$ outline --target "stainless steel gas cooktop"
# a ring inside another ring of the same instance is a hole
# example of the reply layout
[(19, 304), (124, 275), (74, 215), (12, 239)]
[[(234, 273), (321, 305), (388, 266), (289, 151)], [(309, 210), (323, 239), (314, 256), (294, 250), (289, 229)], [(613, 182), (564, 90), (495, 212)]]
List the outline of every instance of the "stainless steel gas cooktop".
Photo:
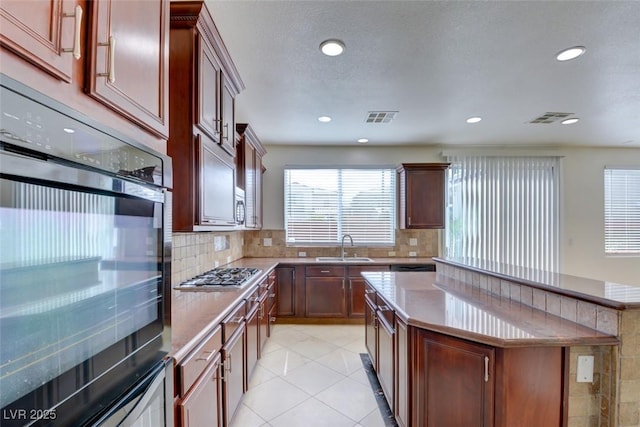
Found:
[(176, 289), (185, 290), (205, 290), (203, 289), (239, 288), (248, 283), (252, 276), (261, 271), (259, 268), (237, 267), (235, 268), (216, 268), (186, 281), (177, 286)]

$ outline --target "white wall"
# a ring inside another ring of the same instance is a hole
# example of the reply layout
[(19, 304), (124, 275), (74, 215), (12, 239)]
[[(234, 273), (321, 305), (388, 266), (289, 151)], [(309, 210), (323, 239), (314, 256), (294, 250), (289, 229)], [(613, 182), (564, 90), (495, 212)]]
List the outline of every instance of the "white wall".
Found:
[(582, 149), (566, 149), (563, 165), (563, 228), (561, 247), (563, 273), (589, 277), (608, 281), (640, 285), (640, 257), (605, 257), (604, 252), (604, 198), (603, 171), (605, 166), (631, 166), (640, 167), (640, 148), (620, 149)]
[[(605, 165), (640, 166), (640, 148), (616, 149), (564, 148), (548, 150), (551, 154), (564, 156), (563, 171), (562, 205), (563, 209), (561, 247), (561, 266), (563, 273), (616, 282), (640, 285), (640, 257), (604, 257), (603, 212), (603, 170)], [(286, 165), (395, 165), (400, 163), (441, 162), (443, 147), (419, 147), (415, 146), (387, 147), (361, 146), (334, 147), (267, 146), (267, 154), (264, 159), (266, 170), (264, 177), (264, 229), (283, 229), (283, 170)], [(535, 148), (531, 153), (540, 153), (546, 150)], [(481, 152), (476, 148), (470, 150), (475, 154)], [(465, 151), (456, 147), (455, 152)]]

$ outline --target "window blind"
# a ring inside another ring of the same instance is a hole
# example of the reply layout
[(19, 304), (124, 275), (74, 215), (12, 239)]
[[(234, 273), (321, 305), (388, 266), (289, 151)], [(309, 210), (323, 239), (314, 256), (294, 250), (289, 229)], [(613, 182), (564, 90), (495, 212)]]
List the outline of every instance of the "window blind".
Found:
[(451, 166), (448, 170), (447, 196), (448, 200), (445, 252), (448, 256), (479, 267), (499, 267), (504, 273), (517, 275), (531, 280), (544, 279), (551, 272), (557, 271), (559, 262), (559, 158), (553, 157), (450, 157)]
[(609, 255), (625, 255), (640, 254), (640, 169), (628, 169), (604, 168), (604, 194), (605, 200), (604, 205), (605, 253)]
[(339, 245), (343, 234), (351, 234), (355, 246), (374, 245), (394, 245), (395, 231), (396, 170), (389, 168), (380, 169), (364, 168), (345, 169), (341, 168), (325, 169), (285, 168), (284, 173), (284, 202), (286, 238), (288, 244), (312, 245)]

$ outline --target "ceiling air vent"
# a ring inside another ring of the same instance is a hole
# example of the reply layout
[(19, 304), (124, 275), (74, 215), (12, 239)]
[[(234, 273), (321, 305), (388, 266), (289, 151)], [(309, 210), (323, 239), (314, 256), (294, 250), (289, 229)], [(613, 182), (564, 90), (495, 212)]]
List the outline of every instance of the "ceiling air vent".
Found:
[(548, 124), (563, 120), (575, 113), (553, 112), (548, 112), (538, 117), (529, 122), (533, 124)]
[(398, 111), (369, 111), (366, 119), (366, 123), (388, 123), (392, 121), (395, 117)]

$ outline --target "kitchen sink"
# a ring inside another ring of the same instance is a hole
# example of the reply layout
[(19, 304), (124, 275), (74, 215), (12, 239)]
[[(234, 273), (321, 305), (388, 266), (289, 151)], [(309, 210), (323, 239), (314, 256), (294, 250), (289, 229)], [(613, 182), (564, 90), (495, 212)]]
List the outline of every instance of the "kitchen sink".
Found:
[(372, 262), (374, 261), (370, 258), (364, 257), (343, 257), (345, 258), (339, 257), (317, 257), (316, 260), (318, 262), (348, 262), (346, 263), (353, 262)]

